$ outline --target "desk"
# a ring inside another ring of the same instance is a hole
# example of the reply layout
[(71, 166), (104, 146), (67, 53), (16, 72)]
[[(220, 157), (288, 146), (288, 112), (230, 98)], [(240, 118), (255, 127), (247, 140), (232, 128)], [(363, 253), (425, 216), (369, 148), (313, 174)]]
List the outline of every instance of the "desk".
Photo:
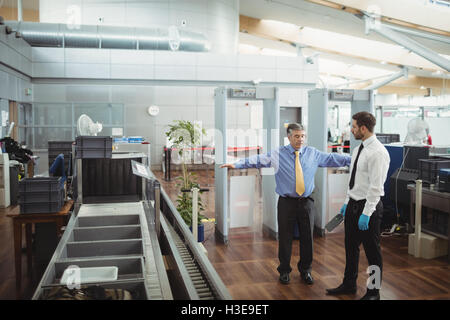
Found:
[[(442, 192), (423, 187), (422, 190), (422, 206), (444, 212), (448, 214), (448, 223), (447, 236), (429, 230), (424, 226), (422, 226), (422, 231), (424, 232), (440, 238), (447, 239), (449, 243), (449, 251), (448, 258), (450, 263), (450, 193)], [(416, 190), (416, 186), (411, 184), (406, 187), (411, 191), (411, 196), (410, 217), (411, 225), (414, 226), (415, 216)]]
[(16, 283), (16, 294), (19, 298), (21, 294), (22, 264), (22, 259), (21, 255), (22, 247), (22, 225), (25, 224), (26, 232), (27, 267), (28, 275), (32, 276), (32, 225), (36, 223), (55, 222), (56, 224), (56, 234), (60, 236), (62, 226), (65, 224), (65, 220), (75, 201), (70, 200), (65, 202), (65, 203), (60, 211), (55, 213), (46, 213), (24, 214), (17, 213), (11, 214), (6, 214), (13, 219), (15, 263)]

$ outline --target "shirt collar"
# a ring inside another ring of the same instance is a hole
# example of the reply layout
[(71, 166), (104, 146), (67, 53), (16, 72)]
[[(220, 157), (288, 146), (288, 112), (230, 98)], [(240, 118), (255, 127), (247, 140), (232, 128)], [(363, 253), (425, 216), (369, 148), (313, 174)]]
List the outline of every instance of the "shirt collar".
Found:
[[(290, 143), (287, 147), (287, 149), (288, 149), (290, 153), (295, 153), (293, 152), (298, 151), (294, 149)], [(305, 146), (303, 146), (298, 150), (300, 155), (301, 153), (302, 155)]]
[(365, 147), (366, 147), (370, 144), (376, 140), (376, 136), (374, 133), (371, 137), (362, 142), (364, 146)]

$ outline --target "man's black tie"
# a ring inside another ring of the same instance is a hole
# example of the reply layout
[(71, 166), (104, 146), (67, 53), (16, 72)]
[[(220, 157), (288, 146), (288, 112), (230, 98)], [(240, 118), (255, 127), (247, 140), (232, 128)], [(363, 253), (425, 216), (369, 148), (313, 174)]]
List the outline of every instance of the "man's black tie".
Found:
[(361, 152), (364, 146), (363, 147), (363, 143), (362, 142), (359, 148), (355, 162), (353, 165), (352, 173), (351, 174), (351, 178), (349, 184), (350, 190), (352, 189), (355, 183), (356, 169), (358, 160)]

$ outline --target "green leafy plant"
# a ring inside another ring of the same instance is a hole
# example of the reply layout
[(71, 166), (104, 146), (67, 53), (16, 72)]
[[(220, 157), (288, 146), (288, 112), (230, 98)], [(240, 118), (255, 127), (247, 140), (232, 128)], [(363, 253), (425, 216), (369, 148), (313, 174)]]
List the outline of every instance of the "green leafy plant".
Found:
[[(182, 159), (181, 163), (182, 169), (182, 176), (176, 178), (179, 182), (176, 184), (180, 189), (180, 193), (177, 198), (177, 209), (183, 219), (188, 226), (192, 226), (192, 206), (193, 204), (191, 192), (181, 192), (181, 189), (186, 189), (190, 190), (195, 187), (200, 188), (199, 184), (197, 183), (196, 174), (188, 171), (187, 164), (190, 160), (185, 156), (190, 155), (189, 149), (199, 145), (201, 140), (202, 135), (206, 134), (205, 130), (200, 128), (200, 126), (189, 121), (175, 120), (173, 124), (169, 125), (169, 130), (165, 133), (168, 138), (173, 144), (173, 148), (177, 149), (178, 153)], [(199, 192), (198, 201), (198, 225), (204, 217), (201, 213), (205, 209), (200, 196), (201, 192)]]

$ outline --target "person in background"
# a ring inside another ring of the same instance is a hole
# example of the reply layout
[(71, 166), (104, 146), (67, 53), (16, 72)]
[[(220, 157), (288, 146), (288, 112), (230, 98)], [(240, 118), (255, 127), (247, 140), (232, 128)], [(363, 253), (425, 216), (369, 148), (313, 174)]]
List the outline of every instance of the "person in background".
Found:
[(351, 122), (349, 122), (348, 126), (345, 127), (342, 133), (342, 139), (344, 148), (343, 152), (346, 153), (350, 153), (350, 142), (351, 126)]
[(373, 131), (377, 120), (370, 112), (360, 112), (352, 115), (352, 133), (356, 140), (363, 141), (353, 152), (350, 170), (351, 174), (346, 199), (340, 213), (344, 214), (346, 263), (343, 282), (339, 287), (327, 290), (327, 294), (333, 295), (344, 294), (355, 294), (357, 289), (356, 282), (358, 274), (359, 254), (359, 247), (362, 242), (369, 265), (369, 270), (373, 270), (375, 283), (368, 282), (367, 292), (361, 300), (379, 300), (382, 274), (382, 260), (380, 244), (380, 225), (382, 217), (383, 207), (380, 197), (384, 195), (384, 182), (386, 181), (390, 160), (387, 150), (376, 137)]
[(318, 167), (340, 167), (349, 166), (352, 157), (335, 153), (324, 153), (312, 147), (305, 145), (306, 139), (305, 128), (300, 124), (294, 123), (287, 126), (287, 135), (289, 144), (266, 154), (256, 155), (239, 161), (233, 164), (225, 164), (220, 167), (234, 169), (271, 167), (275, 168), (276, 192), (279, 196), (277, 208), (278, 233), (279, 241), (278, 251), (279, 265), (277, 269), (280, 275), (279, 280), (282, 284), (288, 284), (290, 280), (290, 274), (292, 270), (290, 263), (295, 223), (298, 227), (300, 240), (300, 259), (297, 266), (303, 281), (307, 284), (313, 284), (314, 280), (311, 274), (313, 257), (314, 200), (310, 197), (314, 187), (314, 176)]
[(432, 140), (429, 129), (427, 127), (426, 131), (427, 137), (427, 143), (428, 145), (432, 145)]

